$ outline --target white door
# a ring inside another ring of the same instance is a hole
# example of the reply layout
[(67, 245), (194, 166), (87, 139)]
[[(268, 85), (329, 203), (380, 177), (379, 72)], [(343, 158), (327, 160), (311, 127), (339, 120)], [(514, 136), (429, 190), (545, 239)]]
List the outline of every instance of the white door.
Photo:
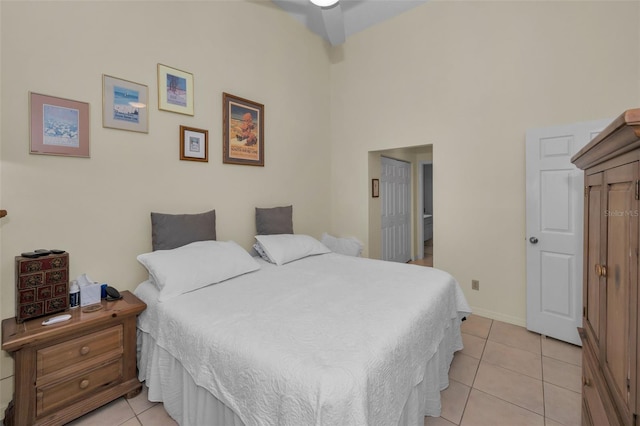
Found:
[(583, 173), (570, 162), (571, 157), (609, 124), (610, 120), (597, 121), (528, 131), (526, 137), (526, 209), (527, 307), (527, 329), (545, 335), (575, 344), (581, 344), (577, 331), (582, 322), (582, 269), (583, 247), (582, 243), (583, 225)]
[(382, 228), (382, 260), (401, 262), (406, 262), (410, 260), (411, 239), (410, 228), (410, 209), (411, 167), (409, 163), (385, 157), (381, 157), (380, 193), (382, 209), (382, 216), (381, 220)]

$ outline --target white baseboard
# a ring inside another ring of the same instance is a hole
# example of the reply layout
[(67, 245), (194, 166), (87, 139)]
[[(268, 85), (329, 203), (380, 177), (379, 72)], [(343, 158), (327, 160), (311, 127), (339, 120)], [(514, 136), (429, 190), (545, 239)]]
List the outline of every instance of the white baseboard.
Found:
[(471, 306), (472, 314), (474, 314), (491, 319), (500, 321), (508, 323), (519, 326), (526, 327), (526, 318), (522, 318), (516, 317), (485, 309)]

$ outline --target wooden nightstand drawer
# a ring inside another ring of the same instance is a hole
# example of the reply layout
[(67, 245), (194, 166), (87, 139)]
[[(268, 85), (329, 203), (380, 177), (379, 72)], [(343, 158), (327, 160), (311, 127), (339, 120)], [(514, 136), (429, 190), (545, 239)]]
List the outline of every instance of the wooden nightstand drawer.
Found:
[[(136, 371), (136, 318), (147, 306), (129, 291), (122, 291), (122, 299), (114, 301), (101, 300), (101, 310), (88, 312), (78, 309), (69, 310), (70, 320), (45, 327), (40, 319), (20, 321), (16, 318), (9, 318), (2, 321), (2, 349), (11, 353), (15, 361), (14, 396), (12, 403), (5, 413), (5, 425), (62, 426), (82, 415), (122, 396), (129, 398), (136, 396), (141, 388)], [(35, 264), (25, 266), (34, 269), (39, 265)]]
[(37, 379), (41, 379), (43, 376), (60, 371), (62, 369), (79, 364), (111, 352), (116, 353), (122, 353), (123, 349), (123, 329), (121, 324), (113, 327), (51, 346), (41, 349), (37, 351)]
[(88, 371), (84, 374), (78, 375), (68, 380), (40, 388), (36, 391), (36, 415), (39, 416), (48, 411), (53, 410), (72, 401), (81, 400), (87, 394), (89, 394), (96, 389), (122, 380), (123, 374), (123, 359), (119, 358), (106, 365)]

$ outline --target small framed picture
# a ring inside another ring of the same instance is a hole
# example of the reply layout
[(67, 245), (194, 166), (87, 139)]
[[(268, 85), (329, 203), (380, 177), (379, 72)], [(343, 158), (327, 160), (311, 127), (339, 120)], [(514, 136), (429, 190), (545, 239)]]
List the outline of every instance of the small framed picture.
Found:
[(223, 92), (223, 163), (260, 166), (264, 166), (264, 105)]
[(30, 92), (30, 154), (41, 154), (80, 157), (89, 158), (89, 104), (87, 103)]
[(378, 198), (379, 196), (379, 179), (372, 179), (372, 197), (374, 198)]
[(148, 133), (148, 86), (106, 75), (103, 75), (103, 127), (140, 132), (144, 133)]
[(194, 116), (194, 83), (193, 74), (160, 64), (158, 64), (158, 109)]
[(208, 131), (206, 130), (184, 126), (180, 126), (180, 159), (183, 160), (193, 161), (208, 162)]

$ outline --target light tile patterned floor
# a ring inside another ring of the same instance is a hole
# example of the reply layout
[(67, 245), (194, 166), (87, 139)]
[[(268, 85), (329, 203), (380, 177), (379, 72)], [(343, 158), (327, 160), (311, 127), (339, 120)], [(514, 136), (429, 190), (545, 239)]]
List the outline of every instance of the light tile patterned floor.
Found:
[[(581, 348), (530, 332), (524, 328), (474, 315), (462, 324), (465, 349), (455, 354), (449, 374), (450, 386), (442, 392), (442, 414), (440, 418), (425, 417), (425, 426), (449, 426), (453, 425), (470, 426), (529, 426), (580, 425)], [(135, 398), (128, 400), (121, 398), (71, 423), (75, 426), (84, 425), (161, 426), (178, 424), (169, 417), (161, 404), (148, 402), (146, 390), (143, 386), (143, 392)]]
[(465, 348), (454, 356), (449, 375), (450, 385), (442, 394), (442, 414), (440, 418), (426, 417), (424, 426), (491, 426), (502, 425), (571, 426), (580, 424), (581, 402), (581, 348), (576, 346), (530, 332), (521, 327), (473, 315), (462, 325), (463, 337)]

